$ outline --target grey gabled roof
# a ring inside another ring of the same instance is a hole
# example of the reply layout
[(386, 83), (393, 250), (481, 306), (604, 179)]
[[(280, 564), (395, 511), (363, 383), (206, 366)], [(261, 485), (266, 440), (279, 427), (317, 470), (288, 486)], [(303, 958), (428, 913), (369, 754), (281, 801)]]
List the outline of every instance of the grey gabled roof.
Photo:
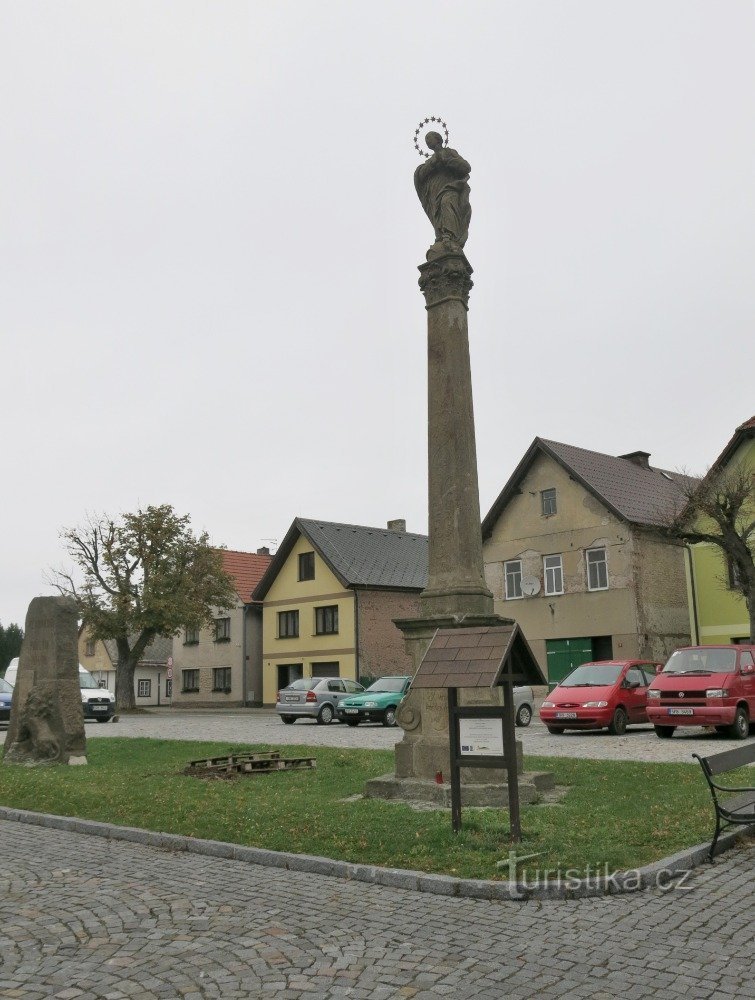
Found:
[[(139, 662), (145, 665), (165, 665), (168, 658), (172, 652), (172, 638), (168, 637), (158, 636), (147, 646)], [(116, 642), (111, 639), (103, 641), (113, 666), (118, 663), (118, 654)], [(130, 635), (129, 639), (132, 644), (136, 639), (137, 635)]]
[(379, 528), (300, 518), (296, 518), (279, 548), (271, 564), (253, 594), (255, 600), (263, 599), (300, 535), (305, 536), (345, 587), (370, 587), (409, 590), (421, 590), (426, 586), (428, 569), (428, 536)]
[(534, 441), (483, 521), (483, 537), (489, 537), (494, 525), (538, 453), (549, 455), (620, 519), (644, 526), (657, 527), (663, 524), (671, 514), (680, 510), (685, 501), (684, 487), (694, 481), (690, 477), (652, 467), (645, 467), (625, 457), (617, 457), (537, 437)]

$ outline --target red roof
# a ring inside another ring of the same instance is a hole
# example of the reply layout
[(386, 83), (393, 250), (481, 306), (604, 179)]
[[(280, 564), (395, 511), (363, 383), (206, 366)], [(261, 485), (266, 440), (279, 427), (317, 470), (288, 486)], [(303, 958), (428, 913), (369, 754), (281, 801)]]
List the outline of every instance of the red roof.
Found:
[(245, 603), (252, 603), (251, 595), (273, 558), (271, 555), (236, 551), (222, 549), (221, 553), (223, 561), (223, 568), (233, 580), (237, 592), (241, 600)]

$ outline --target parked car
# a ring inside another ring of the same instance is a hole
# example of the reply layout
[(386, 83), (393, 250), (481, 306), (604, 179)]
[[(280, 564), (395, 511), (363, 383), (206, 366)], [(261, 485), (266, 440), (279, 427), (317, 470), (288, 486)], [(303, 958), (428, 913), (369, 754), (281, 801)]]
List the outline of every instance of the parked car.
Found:
[(540, 717), (550, 733), (561, 734), (567, 729), (594, 730), (606, 728), (613, 735), (622, 735), (629, 724), (648, 723), (647, 702), (648, 687), (654, 680), (659, 663), (641, 660), (587, 662), (576, 668), (558, 684), (541, 705)]
[(363, 691), (364, 687), (360, 684), (349, 679), (312, 677), (299, 679), (277, 692), (276, 710), (285, 724), (293, 724), (297, 718), (314, 718), (320, 724), (329, 725), (335, 717), (337, 708), (342, 700)]
[[(79, 668), (79, 684), (81, 692), (82, 704), (85, 719), (93, 719), (103, 723), (109, 722), (115, 712), (115, 695), (106, 688), (101, 687), (98, 681), (80, 663)], [(20, 658), (16, 657), (10, 663), (5, 674), (5, 679), (11, 686), (15, 685)]]
[(13, 688), (9, 683), (0, 677), (0, 722), (8, 722), (10, 718), (10, 712)]
[(338, 706), (338, 717), (352, 727), (367, 721), (381, 722), (386, 727), (396, 726), (396, 713), (399, 703), (408, 691), (411, 683), (411, 676), (387, 676), (378, 679), (361, 694), (344, 699)]
[(528, 686), (514, 686), (514, 701), (515, 721), (517, 726), (524, 727), (529, 726), (534, 713), (534, 694), (532, 688)]
[(736, 645), (710, 645), (682, 648), (673, 653), (659, 674), (655, 677), (648, 693), (648, 715), (659, 738), (670, 738), (677, 726), (714, 726), (718, 732), (736, 739), (745, 739), (755, 719), (755, 645)]

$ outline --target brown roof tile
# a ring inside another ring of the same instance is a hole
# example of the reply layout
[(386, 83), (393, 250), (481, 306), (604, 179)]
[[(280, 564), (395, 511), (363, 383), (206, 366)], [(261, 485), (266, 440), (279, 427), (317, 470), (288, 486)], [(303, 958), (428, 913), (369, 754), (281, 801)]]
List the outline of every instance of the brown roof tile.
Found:
[(240, 600), (245, 603), (251, 603), (253, 591), (263, 576), (273, 557), (269, 555), (221, 549), (223, 568), (232, 579)]

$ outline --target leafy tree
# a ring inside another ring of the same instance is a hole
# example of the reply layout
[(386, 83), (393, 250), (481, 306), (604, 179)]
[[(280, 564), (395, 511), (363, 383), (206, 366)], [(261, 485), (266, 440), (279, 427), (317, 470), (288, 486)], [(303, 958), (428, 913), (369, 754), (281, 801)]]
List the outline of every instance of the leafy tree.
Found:
[(62, 530), (66, 551), (77, 567), (72, 571), (53, 571), (53, 583), (62, 594), (71, 596), (77, 601), (81, 618), (92, 639), (115, 639), (118, 655), (116, 670), (116, 702), (121, 709), (134, 708), (134, 670), (149, 643), (157, 636), (170, 637), (185, 629), (212, 625), (213, 611), (234, 608), (237, 598), (233, 583), (223, 569), (221, 551), (210, 546), (206, 532), (196, 537), (190, 529), (188, 515), (178, 516), (169, 504), (121, 515), (118, 520), (103, 516), (89, 517), (82, 526)]
[(729, 570), (727, 584), (742, 594), (748, 611), (750, 622), (750, 642), (755, 642), (755, 471), (746, 462), (723, 467), (714, 466), (699, 484), (686, 488), (686, 506), (669, 524), (668, 529), (673, 535), (692, 544), (705, 542), (715, 545), (721, 550)]
[(0, 623), (0, 675), (4, 674), (11, 660), (20, 655), (21, 646), (23, 638), (23, 629), (16, 624), (12, 623), (5, 629)]

